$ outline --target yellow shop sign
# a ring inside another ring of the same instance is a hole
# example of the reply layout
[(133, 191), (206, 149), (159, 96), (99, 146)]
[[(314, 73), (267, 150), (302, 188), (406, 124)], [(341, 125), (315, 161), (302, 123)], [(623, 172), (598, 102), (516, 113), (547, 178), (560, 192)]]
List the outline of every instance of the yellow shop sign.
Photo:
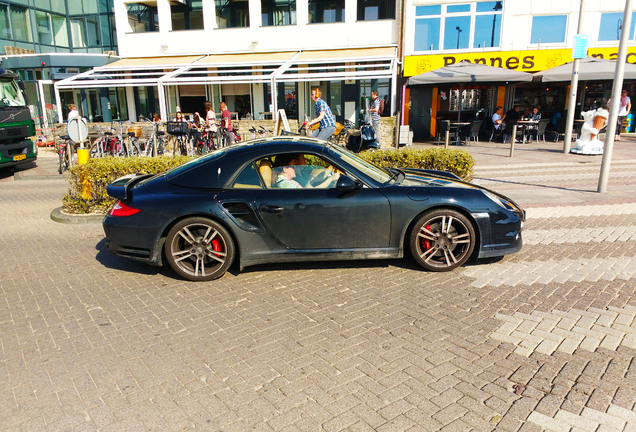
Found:
[[(409, 56), (405, 58), (404, 76), (413, 76), (465, 60), (475, 63), (504, 68), (529, 72), (542, 71), (572, 61), (572, 49), (543, 49), (538, 50), (487, 52), (451, 54), (444, 54)], [(618, 47), (592, 48), (588, 49), (589, 56), (607, 59), (617, 59)], [(636, 64), (636, 47), (627, 47), (627, 63)]]

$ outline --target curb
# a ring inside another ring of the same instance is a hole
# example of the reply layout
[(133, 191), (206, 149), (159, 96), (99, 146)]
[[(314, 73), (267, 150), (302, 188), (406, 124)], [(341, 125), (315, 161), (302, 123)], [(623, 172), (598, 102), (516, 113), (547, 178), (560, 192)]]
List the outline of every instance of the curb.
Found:
[(52, 210), (50, 214), (50, 218), (54, 221), (59, 223), (68, 224), (94, 224), (101, 223), (106, 215), (104, 214), (70, 214), (62, 212), (62, 207), (59, 207)]

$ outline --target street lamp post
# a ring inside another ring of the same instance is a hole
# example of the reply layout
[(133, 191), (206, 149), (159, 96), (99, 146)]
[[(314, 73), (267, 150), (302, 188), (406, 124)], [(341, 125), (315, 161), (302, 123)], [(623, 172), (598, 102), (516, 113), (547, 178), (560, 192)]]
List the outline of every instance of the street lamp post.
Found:
[[(494, 39), (495, 31), (496, 19), (497, 15), (496, 12), (493, 16), (492, 32), (491, 37), (491, 47), (494, 47)], [(497, 1), (493, 9), (493, 11), (497, 12), (502, 10), (502, 3), (501, 1)]]
[(458, 33), (457, 36), (457, 44), (456, 48), (459, 49), (460, 35), (460, 34), (462, 31), (462, 29), (458, 26), (457, 25), (456, 29)]

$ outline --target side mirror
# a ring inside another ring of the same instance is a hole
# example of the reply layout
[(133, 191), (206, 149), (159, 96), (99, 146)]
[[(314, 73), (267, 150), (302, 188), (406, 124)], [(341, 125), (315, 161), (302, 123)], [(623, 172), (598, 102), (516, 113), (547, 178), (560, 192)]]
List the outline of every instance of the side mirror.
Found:
[(22, 80), (18, 80), (17, 83), (19, 87), (22, 91), (25, 91), (26, 87), (24, 82)]
[(340, 191), (350, 191), (361, 188), (362, 186), (361, 184), (355, 181), (349, 177), (345, 175), (340, 175), (337, 181), (336, 188)]

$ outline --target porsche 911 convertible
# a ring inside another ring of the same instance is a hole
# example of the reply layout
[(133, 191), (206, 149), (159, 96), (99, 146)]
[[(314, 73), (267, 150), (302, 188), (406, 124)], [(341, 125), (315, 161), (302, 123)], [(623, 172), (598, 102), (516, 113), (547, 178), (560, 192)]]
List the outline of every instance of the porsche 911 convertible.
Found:
[(103, 225), (109, 250), (116, 255), (161, 266), (165, 261), (183, 278), (194, 281), (212, 280), (223, 275), (234, 261), (239, 268), (273, 262), (324, 261), (400, 258), (409, 253), (422, 268), (431, 271), (448, 271), (463, 265), (470, 259), (499, 257), (519, 251), (522, 246), (522, 229), (525, 218), (525, 211), (511, 200), (497, 193), (462, 181), (452, 173), (434, 170), (381, 168), (336, 145), (306, 137), (278, 137), (257, 140), (224, 148), (157, 175), (132, 175), (120, 178), (108, 186), (108, 194), (118, 200), (104, 219)]

